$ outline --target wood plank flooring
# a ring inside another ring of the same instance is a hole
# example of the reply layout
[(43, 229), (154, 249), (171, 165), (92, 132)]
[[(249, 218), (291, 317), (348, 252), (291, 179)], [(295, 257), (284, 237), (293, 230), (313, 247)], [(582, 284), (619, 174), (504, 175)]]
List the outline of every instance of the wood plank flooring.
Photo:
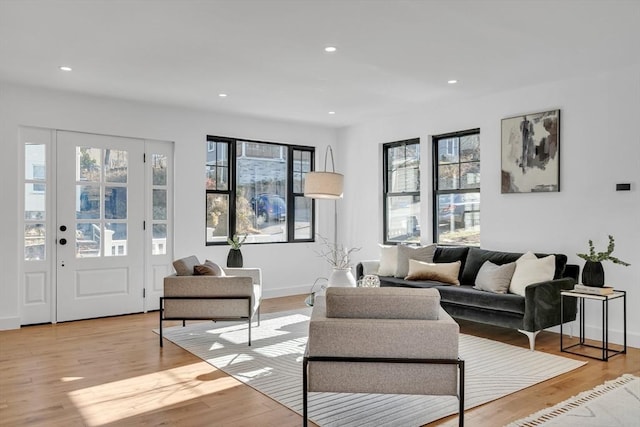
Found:
[[(0, 426), (157, 426), (161, 425), (198, 426), (300, 426), (302, 421), (299, 415), (249, 387), (244, 385), (187, 352), (167, 341), (161, 350), (158, 345), (158, 336), (150, 330), (157, 328), (158, 312), (29, 327), (0, 333)], [(640, 374), (640, 349), (632, 349), (625, 355), (615, 356), (607, 363), (561, 353), (567, 357), (590, 361), (586, 366), (477, 408), (467, 411), (465, 421), (468, 426), (492, 427), (499, 426), (566, 399), (624, 373)], [(516, 331), (468, 322), (460, 321), (462, 332), (529, 348), (526, 337)], [(302, 295), (265, 300), (262, 307), (262, 313), (281, 311), (304, 306)], [(537, 350), (559, 355), (559, 335), (543, 331), (537, 338)], [(433, 423), (429, 426), (457, 425), (457, 418), (453, 416)]]

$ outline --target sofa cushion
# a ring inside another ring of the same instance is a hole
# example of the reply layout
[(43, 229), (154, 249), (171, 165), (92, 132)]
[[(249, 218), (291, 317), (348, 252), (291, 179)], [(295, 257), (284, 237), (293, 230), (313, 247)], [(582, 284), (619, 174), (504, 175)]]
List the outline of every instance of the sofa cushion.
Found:
[(394, 245), (390, 246), (380, 245), (380, 262), (377, 274), (383, 276), (395, 276), (397, 269), (398, 250), (398, 246)]
[(461, 263), (459, 260), (451, 263), (427, 263), (412, 259), (409, 259), (409, 272), (405, 279), (406, 280), (435, 280), (446, 284), (459, 285), (458, 274), (460, 269)]
[(437, 320), (440, 307), (440, 293), (435, 289), (387, 288), (363, 288), (329, 287), (326, 292), (326, 317), (331, 318), (354, 318), (377, 319), (406, 319)]
[(482, 290), (491, 292), (504, 294), (508, 292), (512, 277), (516, 267), (516, 262), (504, 264), (500, 266), (495, 264), (490, 261), (485, 261), (485, 262), (480, 269), (476, 277), (474, 289)]
[(525, 298), (515, 294), (500, 294), (477, 290), (470, 286), (463, 286), (439, 286), (436, 288), (440, 291), (442, 305), (446, 308), (445, 303), (454, 305), (475, 307), (492, 311), (500, 311), (524, 315), (525, 311)]
[(197, 257), (192, 255), (192, 256), (187, 257), (179, 259), (173, 262), (173, 266), (178, 276), (189, 276), (193, 275), (194, 267), (200, 263)]
[(437, 246), (434, 256), (434, 263), (446, 263), (450, 262), (461, 261), (461, 266), (458, 279), (461, 281), (462, 274), (464, 269), (469, 249), (469, 247), (465, 246)]
[(409, 274), (409, 260), (416, 260), (428, 263), (432, 263), (436, 247), (436, 245), (420, 246), (398, 245), (397, 260), (397, 269), (394, 277), (403, 278)]
[(494, 251), (478, 248), (470, 248), (468, 253), (461, 280), (461, 284), (471, 286), (475, 285), (477, 275), (481, 267), (486, 261), (490, 261), (494, 264), (498, 265), (502, 265), (507, 263), (514, 262), (523, 255), (520, 253), (515, 253), (498, 251)]
[(556, 264), (554, 254), (543, 258), (539, 258), (531, 252), (527, 252), (516, 261), (516, 266), (509, 288), (509, 292), (519, 295), (525, 296), (525, 288), (529, 285), (535, 283), (552, 280), (554, 275)]

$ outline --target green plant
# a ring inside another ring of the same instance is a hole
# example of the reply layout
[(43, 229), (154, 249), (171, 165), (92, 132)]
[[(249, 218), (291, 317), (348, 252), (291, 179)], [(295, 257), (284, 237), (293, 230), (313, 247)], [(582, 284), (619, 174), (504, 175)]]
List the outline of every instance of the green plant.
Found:
[(623, 261), (618, 258), (611, 255), (615, 247), (615, 244), (613, 236), (609, 235), (609, 243), (606, 252), (596, 252), (594, 248), (592, 240), (588, 240), (589, 246), (589, 254), (577, 254), (577, 256), (587, 261), (600, 262), (608, 260), (614, 262), (612, 263), (619, 264), (625, 266), (629, 266), (630, 264)]
[(242, 244), (246, 241), (247, 235), (239, 236), (237, 234), (232, 237), (234, 238), (227, 238), (227, 242), (232, 248), (237, 250), (241, 248)]

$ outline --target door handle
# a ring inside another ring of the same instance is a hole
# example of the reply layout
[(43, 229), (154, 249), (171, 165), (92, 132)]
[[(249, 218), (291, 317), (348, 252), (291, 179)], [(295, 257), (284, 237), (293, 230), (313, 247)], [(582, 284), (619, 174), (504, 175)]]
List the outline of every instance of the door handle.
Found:
[(67, 241), (65, 238), (61, 238), (60, 240), (59, 238), (59, 244), (62, 245), (66, 245)]

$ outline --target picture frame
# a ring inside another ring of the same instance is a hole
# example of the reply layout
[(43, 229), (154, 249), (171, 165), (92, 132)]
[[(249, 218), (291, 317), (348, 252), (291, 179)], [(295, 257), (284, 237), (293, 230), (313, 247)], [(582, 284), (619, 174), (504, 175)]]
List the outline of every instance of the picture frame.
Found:
[(501, 193), (560, 192), (560, 109), (520, 115), (502, 119), (501, 124)]

